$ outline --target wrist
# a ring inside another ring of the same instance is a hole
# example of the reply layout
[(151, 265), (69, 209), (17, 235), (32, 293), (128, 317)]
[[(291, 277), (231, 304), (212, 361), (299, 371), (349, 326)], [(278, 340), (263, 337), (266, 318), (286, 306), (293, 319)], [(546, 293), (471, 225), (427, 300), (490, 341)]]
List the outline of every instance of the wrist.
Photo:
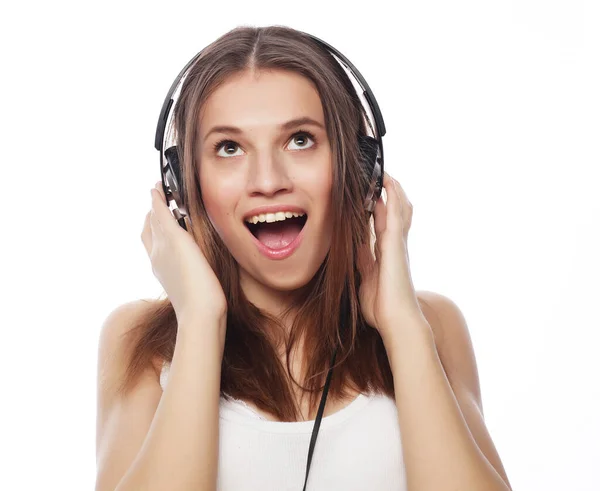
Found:
[(205, 309), (189, 308), (191, 309), (186, 309), (179, 312), (175, 309), (175, 313), (178, 323), (195, 323), (199, 322), (221, 323), (226, 322), (227, 316), (227, 310), (212, 312)]
[(402, 336), (405, 331), (412, 332), (416, 330), (423, 331), (431, 331), (431, 327), (427, 319), (424, 315), (421, 310), (414, 312), (412, 311), (401, 314), (390, 315), (380, 320), (381, 329), (378, 330), (382, 333), (382, 337), (387, 337)]
[(227, 314), (223, 313), (216, 315), (209, 315), (196, 312), (187, 312), (176, 316), (177, 318), (177, 327), (178, 331), (195, 332), (203, 336), (207, 336), (213, 334), (217, 334), (218, 338), (224, 341), (227, 324)]
[(420, 338), (433, 339), (433, 332), (429, 323), (423, 316), (418, 316), (405, 320), (398, 319), (384, 322), (380, 333), (385, 346), (389, 346), (410, 342), (410, 339), (416, 337)]
[(416, 360), (424, 360), (430, 355), (436, 353), (436, 346), (433, 332), (428, 323), (416, 322), (411, 325), (403, 325), (400, 329), (396, 329), (387, 333), (382, 338), (391, 369), (403, 369), (410, 365)]

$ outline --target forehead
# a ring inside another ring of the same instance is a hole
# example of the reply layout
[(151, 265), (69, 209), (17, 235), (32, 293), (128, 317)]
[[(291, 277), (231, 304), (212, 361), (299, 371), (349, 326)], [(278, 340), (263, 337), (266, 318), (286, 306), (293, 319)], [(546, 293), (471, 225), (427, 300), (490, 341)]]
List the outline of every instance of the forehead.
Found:
[(200, 130), (203, 136), (213, 125), (230, 124), (246, 129), (275, 126), (295, 117), (308, 116), (324, 124), (324, 115), (318, 91), (312, 81), (296, 73), (282, 70), (272, 70), (252, 73), (248, 71), (231, 77), (211, 94), (205, 103), (200, 115)]

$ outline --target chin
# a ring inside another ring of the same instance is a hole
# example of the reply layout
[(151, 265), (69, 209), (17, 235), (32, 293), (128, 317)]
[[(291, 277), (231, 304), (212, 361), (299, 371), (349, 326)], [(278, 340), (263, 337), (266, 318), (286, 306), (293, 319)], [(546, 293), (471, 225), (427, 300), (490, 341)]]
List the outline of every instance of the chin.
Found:
[(240, 265), (240, 274), (243, 275), (252, 282), (273, 290), (285, 292), (290, 292), (298, 290), (309, 284), (319, 269), (322, 261), (309, 266), (305, 263), (299, 265), (295, 268), (282, 268), (274, 269), (270, 272), (262, 271), (247, 271)]
[(314, 275), (311, 276), (301, 273), (296, 276), (278, 275), (268, 278), (263, 277), (259, 278), (253, 278), (257, 281), (261, 283), (265, 286), (271, 289), (284, 292), (290, 292), (298, 290), (306, 286), (310, 281)]

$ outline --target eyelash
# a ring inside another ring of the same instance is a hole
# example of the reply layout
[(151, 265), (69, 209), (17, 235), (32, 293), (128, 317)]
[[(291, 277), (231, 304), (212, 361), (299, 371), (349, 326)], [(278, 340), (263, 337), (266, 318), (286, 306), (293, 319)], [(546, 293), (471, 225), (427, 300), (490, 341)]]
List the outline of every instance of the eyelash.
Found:
[[(312, 139), (314, 143), (313, 148), (317, 144), (317, 140), (313, 133), (309, 131), (305, 130), (300, 130), (291, 135), (290, 140), (294, 138), (299, 135), (303, 135), (307, 136)], [(224, 144), (231, 143), (237, 146), (238, 144), (234, 141), (227, 139), (222, 139), (214, 144), (214, 151), (217, 152)], [(311, 146), (307, 148), (312, 148)], [(223, 157), (226, 158), (228, 157)]]

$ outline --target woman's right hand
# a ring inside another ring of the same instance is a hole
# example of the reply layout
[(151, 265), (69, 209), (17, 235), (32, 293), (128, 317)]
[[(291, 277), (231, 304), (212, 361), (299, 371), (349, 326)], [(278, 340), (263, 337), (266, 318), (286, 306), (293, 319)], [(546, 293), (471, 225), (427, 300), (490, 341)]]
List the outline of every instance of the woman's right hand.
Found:
[(152, 271), (162, 285), (172, 305), (179, 321), (184, 317), (193, 316), (204, 319), (211, 315), (213, 319), (221, 319), (225, 317), (227, 310), (226, 298), (220, 283), (209, 263), (190, 233), (180, 226), (167, 205), (160, 180), (152, 191), (152, 206), (146, 217), (141, 237), (152, 264)]

